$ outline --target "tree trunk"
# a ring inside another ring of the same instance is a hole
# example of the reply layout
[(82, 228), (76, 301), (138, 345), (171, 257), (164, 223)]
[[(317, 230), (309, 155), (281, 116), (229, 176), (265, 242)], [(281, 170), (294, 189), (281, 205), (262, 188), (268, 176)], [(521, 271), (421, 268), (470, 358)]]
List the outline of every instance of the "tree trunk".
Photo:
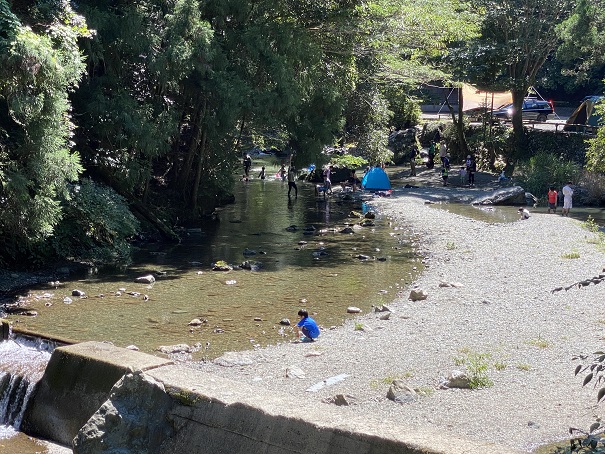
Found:
[(461, 154), (465, 157), (469, 154), (469, 150), (464, 131), (463, 115), (462, 111), (463, 107), (463, 97), (462, 88), (460, 88), (458, 98), (459, 102), (458, 115), (454, 112), (454, 110), (447, 97), (446, 98), (446, 102), (452, 118), (453, 123), (456, 129), (457, 136), (459, 147)]
[(197, 111), (194, 120), (194, 132), (193, 137), (189, 145), (187, 154), (179, 179), (179, 186), (183, 192), (184, 197), (186, 191), (189, 186), (190, 174), (193, 169), (193, 165), (202, 137), (204, 130), (203, 122), (206, 115), (207, 101), (205, 98)]
[(527, 148), (527, 139), (523, 123), (522, 110), (524, 98), (528, 88), (524, 87), (523, 88), (511, 90), (513, 105), (512, 123), (513, 129), (513, 149), (507, 166), (514, 166), (519, 159), (524, 156)]
[(192, 189), (190, 204), (194, 212), (197, 211), (198, 206), (197, 202), (202, 176), (204, 162), (204, 158), (206, 146), (206, 131), (204, 130), (198, 149), (198, 163), (196, 172), (195, 179)]

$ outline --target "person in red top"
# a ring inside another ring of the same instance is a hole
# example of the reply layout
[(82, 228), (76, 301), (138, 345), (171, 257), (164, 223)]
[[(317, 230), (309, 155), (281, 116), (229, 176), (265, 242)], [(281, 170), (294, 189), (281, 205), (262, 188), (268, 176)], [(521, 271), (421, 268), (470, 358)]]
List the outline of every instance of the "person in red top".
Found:
[(548, 213), (552, 212), (550, 211), (552, 210), (554, 214), (555, 212), (556, 214), (557, 197), (557, 192), (553, 186), (552, 185), (549, 189), (548, 194)]

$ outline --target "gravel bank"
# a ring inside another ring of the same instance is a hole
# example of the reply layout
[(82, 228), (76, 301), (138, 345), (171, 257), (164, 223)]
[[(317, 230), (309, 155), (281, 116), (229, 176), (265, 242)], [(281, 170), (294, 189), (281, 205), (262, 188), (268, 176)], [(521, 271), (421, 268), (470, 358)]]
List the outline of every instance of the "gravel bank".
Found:
[[(225, 367), (214, 363), (200, 363), (193, 366), (228, 378), (247, 382), (264, 394), (276, 389), (292, 395), (293, 401), (304, 399), (312, 412), (321, 411), (321, 401), (338, 393), (356, 397), (356, 405), (337, 407), (343, 418), (364, 415), (368, 422), (411, 430), (428, 430), (451, 436), (491, 442), (528, 452), (540, 444), (566, 438), (569, 426), (588, 428), (599, 409), (596, 405), (596, 393), (590, 386), (581, 388), (582, 378), (573, 375), (576, 364), (571, 359), (574, 354), (592, 352), (603, 348), (605, 283), (551, 293), (553, 289), (599, 275), (604, 267), (603, 254), (587, 240), (593, 236), (576, 221), (556, 215), (535, 214), (528, 220), (505, 224), (487, 224), (426, 206), (421, 190), (373, 201), (376, 208), (391, 218), (393, 226), (408, 227), (424, 238), (421, 255), (426, 258), (427, 268), (414, 284), (429, 293), (427, 300), (412, 302), (405, 297), (394, 300), (390, 306), (393, 312), (389, 320), (380, 320), (380, 313), (366, 314), (335, 329), (325, 329), (316, 344), (285, 344), (243, 353), (237, 357), (252, 364), (241, 366)], [(455, 364), (454, 358), (464, 356), (465, 352), (491, 354), (489, 373), (494, 385), (480, 390), (438, 389), (439, 382), (452, 370), (465, 368)], [(402, 378), (412, 387), (430, 392), (413, 403), (397, 404), (387, 399), (388, 381), (393, 378)], [(314, 392), (305, 391), (312, 385), (339, 374), (349, 375), (344, 380)], [(304, 378), (286, 378), (286, 368), (299, 367), (304, 373)], [(440, 287), (440, 282), (460, 282), (463, 288)], [(580, 258), (568, 259), (561, 255), (576, 251)], [(355, 330), (355, 322), (363, 324), (364, 330)]]

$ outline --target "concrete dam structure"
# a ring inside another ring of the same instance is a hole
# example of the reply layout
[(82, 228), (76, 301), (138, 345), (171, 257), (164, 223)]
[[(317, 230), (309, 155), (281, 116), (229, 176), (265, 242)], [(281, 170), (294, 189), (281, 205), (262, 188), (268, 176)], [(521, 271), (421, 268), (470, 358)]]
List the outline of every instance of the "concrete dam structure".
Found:
[(24, 416), (21, 430), (30, 435), (47, 439), (72, 448), (78, 454), (111, 453), (188, 453), (345, 454), (483, 454), (487, 453), (514, 454), (519, 452), (505, 447), (462, 439), (442, 438), (439, 434), (407, 430), (404, 422), (398, 427), (368, 424), (361, 413), (357, 419), (343, 419), (334, 406), (323, 404), (310, 415), (308, 410), (299, 406), (300, 396), (281, 395), (278, 391), (261, 396), (246, 384), (232, 381), (174, 364), (169, 360), (99, 342), (86, 342), (55, 348), (41, 379), (36, 386)]

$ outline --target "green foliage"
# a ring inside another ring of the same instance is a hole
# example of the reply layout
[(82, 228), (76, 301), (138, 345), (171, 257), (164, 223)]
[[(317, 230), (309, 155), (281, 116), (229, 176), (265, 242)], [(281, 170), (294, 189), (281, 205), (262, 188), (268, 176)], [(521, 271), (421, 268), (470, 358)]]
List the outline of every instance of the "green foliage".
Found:
[(460, 78), (478, 84), (484, 88), (499, 90), (506, 89), (511, 91), (514, 110), (512, 121), (514, 142), (506, 159), (516, 161), (530, 149), (526, 141), (526, 132), (522, 124), (521, 106), (529, 88), (535, 85), (539, 71), (544, 63), (559, 45), (559, 39), (555, 31), (571, 14), (574, 2), (569, 0), (473, 0), (472, 4), (484, 13), (480, 37), (463, 43), (452, 61)]
[(576, 259), (580, 258), (580, 254), (579, 252), (574, 250), (575, 251), (564, 253), (561, 256), (561, 258), (568, 259)]
[(391, 374), (386, 376), (379, 379), (371, 379), (370, 384), (371, 388), (375, 389), (381, 386), (390, 386), (394, 380), (406, 380), (414, 376), (414, 375), (411, 371), (407, 371), (403, 373)]
[(138, 221), (130, 211), (124, 199), (109, 187), (97, 184), (87, 178), (81, 184), (72, 186), (70, 198), (65, 201), (63, 218), (51, 240), (52, 246), (56, 255), (60, 257), (101, 264), (127, 263), (130, 258), (130, 246), (128, 241), (137, 233), (139, 226)]
[[(588, 147), (586, 159), (587, 160), (586, 167), (590, 171), (601, 173), (605, 173), (605, 128), (601, 127), (597, 130), (597, 133), (595, 137), (588, 140), (587, 139)], [(601, 118), (605, 118), (605, 105), (602, 103), (598, 103), (595, 107), (601, 116)]]
[(605, 201), (605, 175), (597, 172), (584, 171), (578, 183), (582, 188), (585, 193), (585, 197), (583, 197), (583, 203), (586, 205), (591, 205), (602, 206)]
[[(0, 235), (0, 255), (7, 259), (26, 260), (26, 256), (50, 236), (61, 218), (60, 199), (68, 197), (67, 184), (76, 179), (81, 171), (79, 156), (71, 151), (74, 127), (68, 95), (77, 85), (84, 70), (84, 65), (77, 44), (78, 39), (89, 35), (83, 18), (73, 13), (68, 2), (53, 2), (46, 5), (45, 12), (20, 10), (24, 18), (35, 22), (35, 29), (23, 23), (9, 8), (6, 1), (0, 0)], [(38, 24), (37, 19), (46, 19)]]
[(373, 165), (379, 165), (389, 163), (392, 161), (394, 154), (387, 146), (388, 140), (388, 128), (367, 131), (360, 139), (357, 146), (359, 152)]
[(369, 163), (365, 158), (357, 156), (353, 156), (349, 154), (343, 154), (341, 155), (332, 155), (330, 159), (330, 163), (338, 167), (352, 169), (357, 169), (365, 166)]
[(561, 188), (568, 181), (577, 181), (580, 174), (580, 168), (578, 164), (564, 159), (560, 156), (544, 152), (540, 152), (532, 157), (526, 162), (521, 164), (518, 169), (518, 177), (526, 191), (533, 193), (538, 197), (545, 197), (549, 187)]
[[(570, 427), (569, 432), (571, 437), (569, 446), (559, 448), (555, 451), (557, 454), (588, 453), (605, 453), (605, 438), (603, 434), (604, 427), (598, 419), (586, 430)], [(596, 398), (598, 403), (602, 401), (605, 397), (605, 387), (603, 387), (605, 366), (605, 352), (599, 351), (589, 355), (582, 354), (573, 357), (573, 360), (579, 360), (583, 363), (577, 365), (575, 369), (575, 375), (585, 374), (583, 380), (582, 387), (592, 383), (594, 388), (597, 392)]]
[(595, 233), (599, 232), (600, 228), (599, 226), (591, 215), (589, 215), (587, 219), (587, 220), (582, 223), (582, 227), (589, 231), (593, 233)]
[(605, 25), (605, 15), (601, 4), (588, 0), (579, 0), (576, 4), (572, 15), (558, 27), (557, 32), (561, 40), (561, 44), (557, 50), (557, 60), (562, 63), (562, 71), (566, 78), (566, 82), (574, 87), (588, 85), (602, 78), (603, 73), (605, 42), (600, 31)]
[(479, 353), (468, 350), (463, 350), (461, 355), (454, 358), (454, 363), (457, 365), (465, 365), (470, 382), (470, 389), (476, 389), (494, 386), (493, 385), (493, 381), (488, 377), (489, 363), (492, 355), (488, 353)]
[(538, 337), (534, 339), (529, 340), (527, 343), (530, 345), (540, 348), (544, 349), (550, 347), (550, 343), (540, 335), (538, 335)]

